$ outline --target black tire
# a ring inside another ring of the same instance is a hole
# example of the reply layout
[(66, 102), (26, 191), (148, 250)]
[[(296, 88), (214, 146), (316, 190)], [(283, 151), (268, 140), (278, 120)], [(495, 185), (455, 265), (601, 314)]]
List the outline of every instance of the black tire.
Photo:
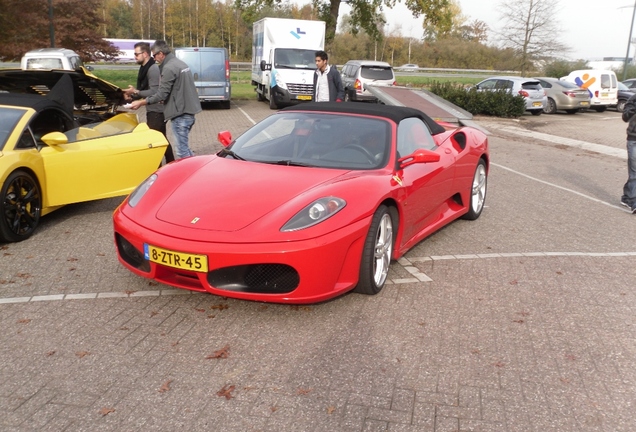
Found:
[(578, 110), (580, 109), (570, 109), (566, 110), (566, 113), (569, 114), (575, 114), (580, 111)]
[(265, 101), (266, 99), (264, 95), (264, 92), (265, 90), (263, 86), (258, 86), (257, 91), (256, 89), (257, 96), (257, 100), (260, 101)]
[(592, 108), (595, 110), (595, 111), (600, 113), (606, 111), (607, 107), (608, 106), (596, 106)]
[(543, 109), (539, 110), (531, 110), (532, 115), (537, 116), (541, 115), (543, 111)]
[(42, 204), (42, 198), (38, 182), (27, 172), (20, 170), (16, 170), (8, 176), (0, 192), (1, 205), (0, 222), (0, 241), (12, 242), (16, 242), (24, 240), (30, 237), (34, 232), (39, 222)]
[(474, 220), (478, 219), (482, 212), (485, 204), (487, 189), (487, 172), (485, 160), (480, 159), (477, 165), (471, 186), (470, 193), (470, 200), (468, 203), (469, 212), (462, 216), (462, 219), (469, 220)]
[(622, 99), (620, 100), (619, 100), (616, 106), (617, 111), (622, 113), (624, 111), (625, 105), (627, 101), (626, 99)]
[(274, 98), (273, 92), (272, 92), (270, 88), (269, 99), (269, 105), (270, 109), (274, 110), (278, 109), (278, 106)]
[(345, 94), (344, 101), (346, 102), (350, 102), (352, 101), (351, 98), (349, 90), (345, 90)]
[(362, 254), (360, 267), (359, 280), (354, 292), (367, 295), (374, 295), (380, 292), (385, 284), (389, 269), (395, 240), (395, 234), (397, 230), (399, 217), (397, 211), (394, 207), (388, 207), (382, 204), (376, 211), (373, 217), (366, 237)]
[(548, 100), (546, 106), (543, 110), (544, 113), (549, 114), (555, 114), (557, 111), (557, 106), (555, 102), (552, 98), (548, 98)]

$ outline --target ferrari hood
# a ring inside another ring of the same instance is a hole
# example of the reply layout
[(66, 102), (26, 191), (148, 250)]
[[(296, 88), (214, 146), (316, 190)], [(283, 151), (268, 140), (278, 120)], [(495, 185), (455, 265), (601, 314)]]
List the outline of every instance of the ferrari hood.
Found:
[[(159, 209), (156, 216), (161, 221), (183, 227), (226, 232), (238, 231), (267, 214), (282, 209), (287, 203), (321, 184), (331, 181), (344, 173), (340, 170), (274, 165), (257, 163), (221, 158), (215, 158), (178, 185)], [(302, 203), (288, 211), (282, 211), (280, 222), (281, 226), (298, 211), (313, 201), (314, 195), (308, 194), (306, 200), (300, 200)]]
[(57, 70), (42, 70), (0, 69), (0, 90), (16, 94), (35, 94), (53, 98), (65, 106), (72, 105), (79, 110), (105, 108), (119, 104), (122, 98), (122, 90), (118, 87), (99, 78), (83, 68), (77, 71)]

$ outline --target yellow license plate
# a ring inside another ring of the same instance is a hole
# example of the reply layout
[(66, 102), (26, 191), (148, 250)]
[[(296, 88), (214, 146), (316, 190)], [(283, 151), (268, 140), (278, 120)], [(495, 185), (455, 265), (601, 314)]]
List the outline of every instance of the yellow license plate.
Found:
[(296, 99), (301, 100), (310, 100), (308, 101), (312, 100), (312, 96), (308, 95), (300, 95), (296, 97), (298, 98)]
[(608, 97), (608, 93), (601, 93), (601, 97)]
[(533, 106), (535, 107), (539, 107), (543, 105), (542, 102), (533, 102)]
[(144, 244), (144, 253), (147, 260), (166, 266), (174, 268), (198, 272), (208, 273), (208, 265), (207, 256), (203, 255), (191, 254), (173, 251), (160, 248), (148, 244)]
[(587, 101), (584, 101), (580, 102), (580, 105), (583, 106), (588, 106), (589, 104), (589, 102)]

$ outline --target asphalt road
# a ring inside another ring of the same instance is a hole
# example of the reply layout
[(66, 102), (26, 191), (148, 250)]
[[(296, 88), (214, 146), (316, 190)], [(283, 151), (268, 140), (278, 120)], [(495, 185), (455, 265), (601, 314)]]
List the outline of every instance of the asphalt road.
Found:
[[(8, 431), (180, 430), (247, 431), (636, 431), (636, 217), (617, 206), (627, 171), (624, 156), (625, 125), (617, 112), (590, 113), (525, 116), (518, 120), (476, 118), (477, 125), (490, 131), (491, 159), (487, 205), (479, 221), (458, 221), (427, 238), (391, 267), (388, 286), (376, 297), (351, 294), (313, 306), (288, 306), (239, 301), (173, 289), (134, 276), (116, 262), (110, 218), (120, 198), (68, 206), (45, 217), (36, 235), (22, 243), (0, 245), (0, 429)], [(230, 110), (208, 108), (198, 115), (191, 138), (197, 155), (217, 151), (216, 134), (225, 128), (236, 135), (272, 113), (264, 102), (237, 101)]]

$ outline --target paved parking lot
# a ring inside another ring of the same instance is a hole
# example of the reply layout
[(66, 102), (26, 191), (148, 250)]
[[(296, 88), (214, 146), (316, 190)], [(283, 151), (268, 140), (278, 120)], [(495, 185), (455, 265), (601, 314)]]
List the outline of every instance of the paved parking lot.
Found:
[[(624, 149), (625, 125), (616, 112), (529, 116), (516, 120), (476, 118), (479, 125), (489, 130), (492, 162), (486, 210), (478, 221), (457, 221), (422, 242), (392, 266), (387, 287), (374, 297), (351, 294), (313, 306), (289, 306), (240, 301), (174, 289), (136, 277), (116, 262), (110, 217), (120, 198), (68, 206), (45, 217), (35, 237), (19, 244), (0, 244), (0, 327), (3, 335), (0, 350), (0, 429), (8, 431), (191, 430), (236, 431), (636, 431), (636, 292), (636, 217), (617, 206), (627, 167), (619, 150)], [(215, 134), (226, 128), (236, 135), (272, 113), (265, 103), (239, 100), (228, 110), (209, 108), (197, 116), (192, 139), (196, 154), (211, 154), (220, 148)], [(576, 145), (576, 141), (604, 146), (601, 153)]]

